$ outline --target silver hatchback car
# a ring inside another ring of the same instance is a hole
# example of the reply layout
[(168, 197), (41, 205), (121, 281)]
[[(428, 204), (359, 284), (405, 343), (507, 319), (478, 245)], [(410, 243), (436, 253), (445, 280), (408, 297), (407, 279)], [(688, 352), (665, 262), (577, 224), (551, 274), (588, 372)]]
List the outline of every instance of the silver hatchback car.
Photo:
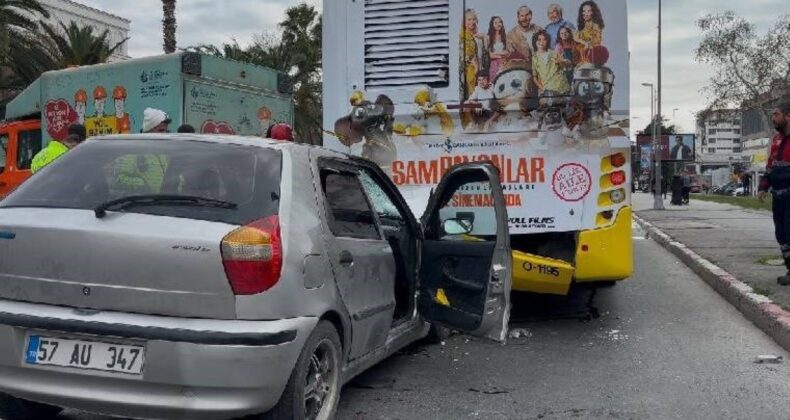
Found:
[(419, 222), (388, 176), (371, 162), (314, 147), (251, 138), (195, 135), (137, 135), (94, 138), (47, 166), (0, 203), (0, 419), (51, 418), (65, 407), (117, 416), (140, 418), (216, 419), (252, 415), (270, 419), (332, 419), (344, 382), (412, 342), (426, 336), (431, 323), (502, 341), (507, 329), (511, 269), (507, 214), (498, 171), (489, 163), (467, 163), (449, 169), (428, 202), (425, 214)]

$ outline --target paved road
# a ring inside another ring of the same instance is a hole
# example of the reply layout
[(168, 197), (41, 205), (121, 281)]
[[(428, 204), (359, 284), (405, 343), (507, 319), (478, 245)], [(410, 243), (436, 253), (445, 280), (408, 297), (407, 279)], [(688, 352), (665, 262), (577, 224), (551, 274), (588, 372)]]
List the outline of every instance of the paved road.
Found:
[(636, 274), (633, 280), (598, 292), (591, 302), (601, 317), (585, 322), (589, 308), (583, 292), (557, 310), (547, 310), (545, 300), (539, 309), (517, 309), (512, 327), (528, 329), (530, 337), (513, 341), (505, 347), (459, 336), (450, 338), (445, 346), (421, 347), (389, 359), (343, 391), (339, 419), (534, 419), (557, 418), (731, 418), (788, 419), (790, 415), (790, 364), (760, 365), (751, 362), (755, 356), (766, 353), (787, 356), (773, 341), (756, 328), (683, 265), (652, 241), (635, 241)]
[[(757, 365), (752, 358), (765, 353), (789, 356), (666, 251), (651, 241), (637, 240), (634, 247), (638, 270), (631, 281), (595, 293), (580, 290), (568, 299), (537, 299), (520, 297), (514, 310), (512, 328), (525, 328), (527, 335), (504, 346), (462, 336), (453, 336), (443, 345), (414, 346), (384, 362), (344, 389), (338, 418), (360, 420), (387, 419), (452, 419), (657, 418), (700, 419), (739, 418), (784, 419), (790, 416), (790, 362), (776, 365)], [(63, 418), (84, 420), (100, 418), (70, 413)]]

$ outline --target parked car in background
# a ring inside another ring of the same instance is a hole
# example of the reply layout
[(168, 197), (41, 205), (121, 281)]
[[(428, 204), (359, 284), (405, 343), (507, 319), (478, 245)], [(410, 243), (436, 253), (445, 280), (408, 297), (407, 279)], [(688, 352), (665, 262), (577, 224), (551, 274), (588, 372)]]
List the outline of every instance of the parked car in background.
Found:
[(690, 187), (690, 192), (693, 193), (702, 193), (703, 189), (703, 187), (701, 183), (692, 183)]
[(738, 188), (743, 186), (738, 182), (731, 182), (721, 186), (715, 187), (711, 190), (712, 193), (720, 195), (733, 195)]
[[(267, 419), (330, 419), (336, 410), (342, 385), (362, 371), (429, 333), (429, 322), (501, 341), (507, 336), (511, 271), (507, 213), (498, 170), (489, 163), (469, 163), (452, 167), (437, 186), (421, 219), (417, 220), (391, 180), (375, 163), (324, 149), (257, 138), (187, 134), (114, 136), (91, 139), (34, 175), (0, 203), (0, 419), (52, 418), (65, 407), (123, 417), (203, 419), (228, 418), (250, 415)], [(461, 199), (488, 203), (488, 212), (476, 214), (475, 220), (458, 218), (455, 207)], [(479, 224), (497, 233), (492, 236), (478, 236)]]

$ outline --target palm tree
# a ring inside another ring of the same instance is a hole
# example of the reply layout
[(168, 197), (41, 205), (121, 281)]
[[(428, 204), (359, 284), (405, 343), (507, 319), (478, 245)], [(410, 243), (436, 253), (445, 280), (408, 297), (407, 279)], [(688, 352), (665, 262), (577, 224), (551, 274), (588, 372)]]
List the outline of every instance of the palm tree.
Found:
[(37, 26), (34, 17), (37, 15), (46, 18), (50, 17), (48, 11), (40, 4), (38, 0), (0, 0), (0, 60), (3, 64), (7, 64), (7, 60), (9, 56), (10, 41), (24, 31), (34, 31)]
[(126, 42), (128, 38), (122, 40), (111, 47), (108, 39), (109, 33), (108, 29), (98, 34), (94, 34), (94, 28), (90, 26), (79, 27), (73, 20), (68, 26), (60, 22), (60, 31), (47, 24), (41, 24), (49, 49), (55, 68), (63, 68), (74, 66), (97, 64), (106, 62), (114, 52)]
[(236, 42), (219, 46), (202, 45), (190, 49), (226, 58), (272, 68), (288, 75), (294, 84), (293, 100), (295, 113), (294, 120), (294, 127), (299, 141), (312, 144), (322, 144), (322, 102), (321, 59), (322, 55), (321, 32), (322, 21), (319, 12), (312, 6), (303, 3), (287, 9), (285, 19), (278, 25), (282, 32), (281, 37), (267, 36), (259, 36), (251, 46), (243, 48)]
[(4, 103), (20, 91), (29, 83), (36, 79), (45, 65), (42, 61), (47, 61), (48, 56), (38, 43), (34, 33), (37, 27), (36, 22), (37, 18), (48, 18), (50, 13), (36, 0), (0, 0), (0, 103)]
[(162, 0), (163, 8), (163, 18), (162, 23), (163, 27), (164, 51), (167, 55), (176, 51), (176, 27), (177, 29), (175, 14), (176, 0)]

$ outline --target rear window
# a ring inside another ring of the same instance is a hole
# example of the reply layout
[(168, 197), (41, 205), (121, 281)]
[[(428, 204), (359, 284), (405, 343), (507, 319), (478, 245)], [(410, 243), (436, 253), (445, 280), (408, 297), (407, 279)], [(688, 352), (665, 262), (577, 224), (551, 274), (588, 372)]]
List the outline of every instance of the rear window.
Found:
[(257, 147), (189, 141), (145, 140), (98, 140), (88, 142), (70, 151), (24, 183), (13, 193), (0, 203), (0, 207), (45, 207), (50, 208), (93, 209), (105, 202), (130, 196), (157, 194), (193, 196), (236, 203), (238, 207), (234, 209), (166, 204), (131, 206), (123, 211), (213, 221), (242, 225), (257, 219), (277, 214), (279, 205), (282, 152)]

